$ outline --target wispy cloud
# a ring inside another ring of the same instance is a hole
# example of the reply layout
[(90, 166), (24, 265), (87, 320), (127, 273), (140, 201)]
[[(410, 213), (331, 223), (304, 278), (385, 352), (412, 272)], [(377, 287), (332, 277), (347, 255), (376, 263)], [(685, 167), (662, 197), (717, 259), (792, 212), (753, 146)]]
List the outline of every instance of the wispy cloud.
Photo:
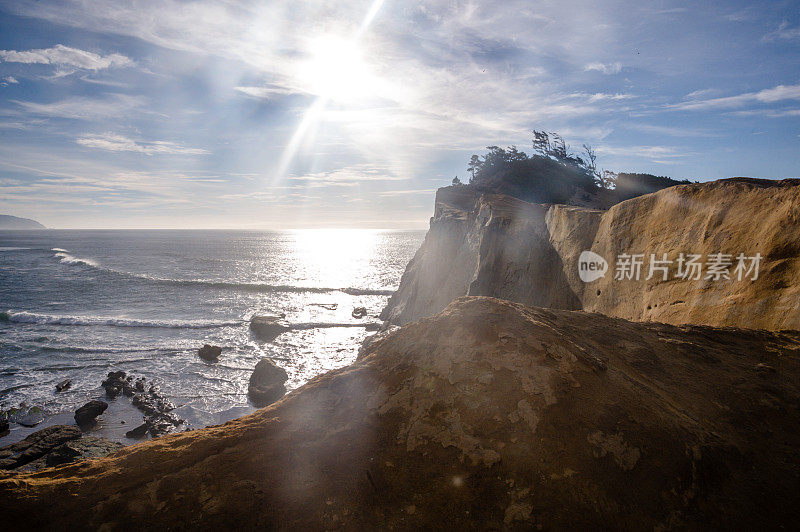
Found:
[(96, 71), (114, 67), (130, 66), (134, 63), (129, 57), (116, 53), (102, 55), (59, 44), (54, 47), (21, 51), (13, 50), (0, 50), (0, 60), (10, 63), (39, 64), (50, 65), (57, 67), (59, 75), (69, 74), (77, 70), (89, 70)]
[(644, 158), (656, 163), (667, 163), (675, 159), (688, 157), (692, 154), (683, 149), (672, 146), (647, 145), (641, 146), (620, 146), (605, 145), (596, 147), (598, 154), (605, 155), (611, 155), (628, 158)]
[(269, 99), (275, 96), (291, 94), (295, 93), (295, 91), (283, 87), (273, 86), (235, 86), (234, 90), (249, 97), (259, 99)]
[(326, 172), (320, 172), (304, 174), (290, 177), (289, 179), (294, 181), (301, 182), (307, 187), (312, 188), (335, 186), (354, 186), (360, 183), (366, 182), (387, 181), (396, 181), (405, 180), (409, 178), (395, 175), (386, 167), (366, 163), (349, 166)]
[(788, 109), (760, 109), (735, 111), (728, 114), (735, 116), (750, 117), (760, 116), (770, 118), (796, 117), (800, 116), (800, 109), (794, 108)]
[(598, 62), (593, 62), (586, 65), (585, 64), (584, 71), (597, 71), (602, 73), (606, 75), (619, 74), (622, 70), (622, 64), (619, 62), (606, 63)]
[(732, 96), (716, 98), (695, 100), (690, 100), (669, 106), (670, 108), (682, 110), (701, 110), (731, 108), (740, 107), (750, 103), (773, 103), (785, 100), (796, 100), (800, 99), (800, 84), (796, 85), (779, 85), (773, 88), (763, 90), (756, 92), (750, 92)]
[(8, 76), (1, 79), (0, 80), (0, 86), (8, 86), (14, 84), (18, 84), (19, 82), (15, 77), (11, 76)]
[(147, 101), (144, 97), (119, 94), (113, 94), (95, 98), (83, 97), (74, 97), (50, 103), (41, 103), (26, 101), (10, 100), (29, 113), (42, 116), (61, 118), (89, 120), (125, 116), (136, 110), (141, 110)]
[(131, 152), (142, 153), (147, 155), (160, 154), (183, 155), (201, 155), (211, 153), (203, 149), (185, 147), (175, 143), (166, 141), (137, 141), (127, 137), (111, 133), (106, 133), (99, 135), (85, 135), (76, 139), (77, 143), (83, 146), (117, 152)]
[(800, 40), (800, 27), (790, 27), (788, 21), (783, 21), (776, 30), (765, 35), (762, 40), (769, 42), (779, 40)]
[(398, 190), (383, 191), (378, 193), (379, 196), (390, 197), (396, 196), (419, 195), (429, 195), (436, 191), (437, 189), (429, 188), (427, 189)]

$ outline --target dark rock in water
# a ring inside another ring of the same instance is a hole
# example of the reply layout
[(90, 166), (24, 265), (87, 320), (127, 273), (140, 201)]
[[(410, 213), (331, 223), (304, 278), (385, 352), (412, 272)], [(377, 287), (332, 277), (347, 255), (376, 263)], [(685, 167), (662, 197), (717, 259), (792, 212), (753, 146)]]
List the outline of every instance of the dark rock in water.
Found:
[(71, 379), (66, 379), (56, 385), (56, 390), (57, 392), (61, 392), (67, 389), (71, 386)]
[(250, 379), (248, 390), (249, 396), (253, 403), (260, 407), (269, 405), (282, 397), (286, 392), (285, 383), (288, 379), (288, 375), (284, 369), (278, 366), (270, 358), (262, 358), (257, 364)]
[(221, 354), (222, 348), (218, 346), (213, 346), (206, 343), (203, 347), (198, 350), (198, 355), (204, 360), (211, 362), (216, 361)]
[(105, 390), (108, 397), (113, 399), (120, 395), (123, 391), (126, 381), (125, 379), (126, 375), (124, 371), (118, 371), (114, 372), (108, 372), (107, 379), (102, 382), (101, 385)]
[(251, 319), (250, 328), (257, 338), (266, 341), (271, 341), (284, 332), (290, 330), (290, 327), (283, 321), (281, 316), (255, 316)]
[(362, 307), (355, 307), (351, 314), (353, 318), (360, 319), (366, 316), (367, 314), (367, 310), (365, 307), (361, 306)]
[(158, 388), (152, 383), (148, 386), (145, 377), (135, 378), (131, 375), (126, 375), (124, 371), (109, 372), (107, 379), (102, 384), (108, 396), (113, 398), (123, 394), (131, 399), (131, 403), (144, 414), (145, 421), (143, 425), (132, 430), (127, 433), (128, 437), (140, 438), (149, 432), (153, 437), (172, 432), (185, 421), (170, 412), (175, 408), (173, 404), (159, 393)]
[(139, 426), (131, 430), (126, 432), (126, 437), (136, 439), (142, 438), (146, 435), (148, 431), (148, 427), (147, 423), (144, 423)]
[(25, 427), (33, 427), (44, 421), (45, 417), (43, 413), (39, 409), (34, 407), (24, 416), (18, 419), (17, 423)]
[(56, 447), (68, 441), (82, 437), (82, 432), (79, 427), (64, 425), (55, 425), (33, 433), (21, 441), (0, 449), (0, 469), (14, 469), (44, 456), (50, 452)]
[(92, 400), (76, 410), (74, 417), (77, 424), (82, 427), (87, 427), (93, 425), (95, 422), (95, 418), (104, 412), (109, 407), (107, 402), (96, 400)]
[(124, 447), (122, 444), (108, 440), (104, 438), (92, 436), (85, 436), (79, 439), (69, 441), (60, 445), (52, 450), (45, 458), (46, 467), (50, 467), (75, 461), (81, 459), (102, 457), (112, 453)]
[(4, 436), (5, 434), (9, 432), (9, 424), (8, 420), (3, 417), (4, 418), (0, 418), (0, 436)]

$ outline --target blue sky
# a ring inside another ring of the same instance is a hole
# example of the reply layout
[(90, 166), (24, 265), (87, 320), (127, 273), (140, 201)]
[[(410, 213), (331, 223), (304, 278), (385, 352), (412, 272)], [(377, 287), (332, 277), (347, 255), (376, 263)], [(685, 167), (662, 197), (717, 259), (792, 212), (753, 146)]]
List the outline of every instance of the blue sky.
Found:
[(464, 171), (470, 155), (489, 145), (517, 145), (528, 152), (531, 128), (561, 132), (574, 147), (586, 142), (596, 146), (602, 168), (637, 171), (701, 181), (734, 176), (780, 178), (800, 176), (800, 2), (699, 2), (489, 1), (211, 2), (81, 0), (0, 3), (0, 212), (34, 218), (52, 227), (209, 227), (262, 228), (321, 227), (423, 228), (432, 213), (433, 191)]

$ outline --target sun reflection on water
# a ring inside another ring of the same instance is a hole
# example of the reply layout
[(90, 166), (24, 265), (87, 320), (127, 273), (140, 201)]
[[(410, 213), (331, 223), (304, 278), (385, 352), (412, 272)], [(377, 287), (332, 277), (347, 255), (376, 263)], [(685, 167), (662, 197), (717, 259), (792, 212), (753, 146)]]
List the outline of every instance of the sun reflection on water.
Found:
[(378, 231), (362, 229), (305, 229), (293, 231), (298, 273), (309, 286), (343, 288), (361, 285), (360, 281), (369, 276), (369, 267), (376, 254)]

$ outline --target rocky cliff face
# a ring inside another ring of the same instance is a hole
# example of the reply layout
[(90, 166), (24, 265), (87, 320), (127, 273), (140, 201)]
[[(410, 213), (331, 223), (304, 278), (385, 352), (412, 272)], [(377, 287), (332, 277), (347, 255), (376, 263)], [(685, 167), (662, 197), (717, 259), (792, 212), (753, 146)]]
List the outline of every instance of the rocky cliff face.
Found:
[[(564, 309), (580, 309), (638, 321), (656, 321), (675, 324), (689, 323), (773, 329), (800, 329), (800, 200), (800, 180), (773, 181), (739, 178), (700, 184), (681, 185), (622, 202), (605, 211), (559, 205), (532, 204), (504, 196), (475, 194), (469, 187), (446, 187), (437, 192), (435, 213), (424, 243), (408, 266), (398, 290), (381, 316), (395, 323), (406, 323), (442, 310), (453, 298), (463, 295), (486, 295), (533, 305)], [(609, 269), (606, 276), (585, 284), (578, 276), (578, 257), (587, 249), (606, 259)], [(640, 279), (615, 279), (617, 260), (621, 254), (642, 255)], [(699, 255), (703, 268), (700, 279), (677, 277), (679, 256)], [(761, 256), (757, 280), (752, 279), (754, 271), (738, 280), (735, 273), (738, 255)], [(730, 255), (729, 279), (706, 278), (713, 254)], [(667, 280), (658, 269), (648, 281), (651, 253), (656, 260), (671, 260)]]
[(269, 407), (225, 425), (162, 437), (124, 449), (111, 456), (29, 474), (0, 473), (0, 514), (9, 529), (69, 528), (114, 530), (150, 527), (161, 529), (536, 529), (731, 529), (797, 528), (800, 474), (796, 453), (800, 442), (800, 334), (630, 322), (597, 314), (533, 308), (490, 298), (460, 298), (440, 314), (402, 328), (371, 344), (354, 365), (320, 376)]

